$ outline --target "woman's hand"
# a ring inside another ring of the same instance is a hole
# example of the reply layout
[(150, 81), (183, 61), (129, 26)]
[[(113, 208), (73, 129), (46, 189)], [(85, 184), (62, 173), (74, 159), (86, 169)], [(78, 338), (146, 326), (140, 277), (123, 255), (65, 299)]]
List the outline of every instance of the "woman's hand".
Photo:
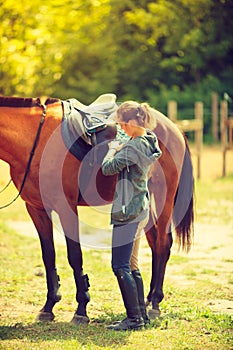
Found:
[(118, 142), (120, 141), (112, 141), (108, 144), (109, 148), (109, 149), (113, 149), (117, 151), (120, 151), (124, 145), (125, 144)]

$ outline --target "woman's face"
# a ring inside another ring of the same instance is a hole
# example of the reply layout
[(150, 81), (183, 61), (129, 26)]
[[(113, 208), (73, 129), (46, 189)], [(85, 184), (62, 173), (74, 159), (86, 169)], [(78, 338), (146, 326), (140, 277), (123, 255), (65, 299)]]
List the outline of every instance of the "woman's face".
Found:
[(124, 121), (118, 120), (117, 122), (120, 126), (123, 131), (130, 137), (134, 137), (138, 133), (138, 129), (140, 128), (135, 120), (132, 119), (127, 122), (122, 122)]
[(121, 129), (126, 132), (127, 124), (126, 122), (118, 121), (117, 122), (119, 126), (120, 124)]

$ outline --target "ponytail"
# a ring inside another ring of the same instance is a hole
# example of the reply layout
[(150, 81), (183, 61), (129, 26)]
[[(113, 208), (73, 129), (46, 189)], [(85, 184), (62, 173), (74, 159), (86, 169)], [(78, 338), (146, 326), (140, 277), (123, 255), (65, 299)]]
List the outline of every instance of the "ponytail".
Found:
[(156, 125), (156, 121), (154, 117), (151, 114), (150, 110), (150, 106), (146, 103), (141, 103), (140, 106), (139, 108), (138, 106), (139, 114), (141, 121), (143, 121), (143, 125), (142, 126), (148, 129), (154, 129)]

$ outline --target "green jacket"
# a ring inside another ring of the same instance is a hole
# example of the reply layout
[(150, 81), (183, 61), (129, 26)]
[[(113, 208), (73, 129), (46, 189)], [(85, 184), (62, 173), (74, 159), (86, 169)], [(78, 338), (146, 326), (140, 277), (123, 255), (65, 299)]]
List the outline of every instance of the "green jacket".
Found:
[(111, 224), (120, 224), (132, 222), (138, 222), (144, 219), (148, 213), (149, 203), (149, 194), (147, 184), (147, 175), (151, 164), (161, 156), (161, 152), (156, 135), (151, 131), (147, 131), (147, 135), (137, 137), (128, 141), (120, 151), (113, 156), (108, 152), (102, 163), (102, 173), (107, 176), (118, 174), (118, 179), (114, 196), (111, 214)]

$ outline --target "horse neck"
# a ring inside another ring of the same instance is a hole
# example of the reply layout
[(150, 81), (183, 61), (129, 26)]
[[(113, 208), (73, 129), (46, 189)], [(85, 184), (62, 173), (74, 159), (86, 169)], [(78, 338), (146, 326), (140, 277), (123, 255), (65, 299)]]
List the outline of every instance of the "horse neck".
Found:
[(36, 127), (39, 123), (42, 113), (41, 108), (31, 107), (33, 108), (24, 108), (0, 107), (0, 159), (1, 159), (14, 166), (18, 162), (22, 163), (26, 163), (31, 149), (33, 144), (33, 138), (35, 137)]

